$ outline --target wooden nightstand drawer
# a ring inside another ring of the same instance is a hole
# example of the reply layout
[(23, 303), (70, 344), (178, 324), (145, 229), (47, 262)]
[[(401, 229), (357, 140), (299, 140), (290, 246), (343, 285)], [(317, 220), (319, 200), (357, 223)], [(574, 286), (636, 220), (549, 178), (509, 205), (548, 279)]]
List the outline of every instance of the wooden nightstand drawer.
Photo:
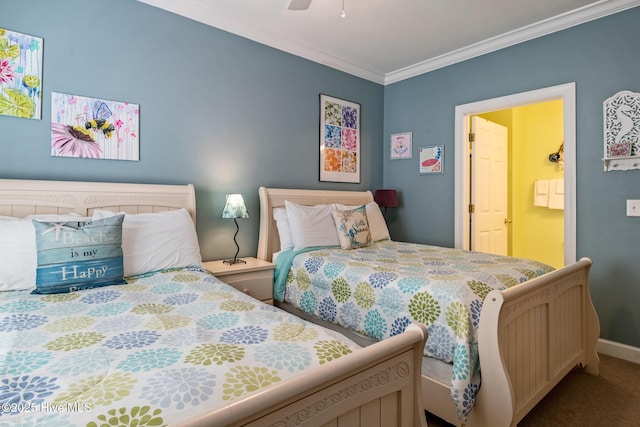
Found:
[(270, 270), (257, 271), (246, 273), (239, 273), (226, 275), (217, 277), (226, 283), (243, 292), (259, 300), (271, 300), (273, 297), (273, 282), (274, 272), (271, 268)]
[(271, 263), (253, 258), (242, 258), (247, 264), (226, 264), (221, 260), (204, 262), (204, 267), (222, 281), (251, 296), (266, 303), (273, 304), (273, 286), (274, 270), (275, 266)]

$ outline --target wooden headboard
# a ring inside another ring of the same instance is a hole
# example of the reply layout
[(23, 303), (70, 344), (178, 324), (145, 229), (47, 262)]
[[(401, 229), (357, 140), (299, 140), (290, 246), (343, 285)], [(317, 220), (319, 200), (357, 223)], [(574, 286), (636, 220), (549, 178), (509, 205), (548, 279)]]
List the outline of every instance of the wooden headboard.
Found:
[(20, 180), (0, 179), (0, 215), (21, 217), (32, 214), (62, 214), (74, 212), (84, 216), (91, 216), (96, 208), (133, 214), (138, 213), (148, 213), (186, 208), (195, 222), (195, 192), (192, 184), (176, 185), (118, 183), (61, 181), (33, 180)]
[(287, 189), (259, 187), (260, 211), (260, 226), (257, 256), (260, 259), (271, 261), (273, 253), (280, 250), (280, 244), (279, 237), (275, 221), (273, 215), (273, 209), (279, 207), (285, 207), (285, 200), (303, 205), (308, 205), (331, 204), (335, 203), (347, 205), (362, 205), (373, 201), (373, 194), (369, 191), (347, 191), (313, 190)]

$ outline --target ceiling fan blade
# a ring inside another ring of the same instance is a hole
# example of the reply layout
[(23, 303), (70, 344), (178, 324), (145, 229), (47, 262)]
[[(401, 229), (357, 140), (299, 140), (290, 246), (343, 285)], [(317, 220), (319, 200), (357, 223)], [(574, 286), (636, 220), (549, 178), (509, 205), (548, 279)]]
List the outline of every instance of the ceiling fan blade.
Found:
[(291, 0), (289, 5), (288, 8), (290, 10), (306, 10), (310, 7), (311, 0)]

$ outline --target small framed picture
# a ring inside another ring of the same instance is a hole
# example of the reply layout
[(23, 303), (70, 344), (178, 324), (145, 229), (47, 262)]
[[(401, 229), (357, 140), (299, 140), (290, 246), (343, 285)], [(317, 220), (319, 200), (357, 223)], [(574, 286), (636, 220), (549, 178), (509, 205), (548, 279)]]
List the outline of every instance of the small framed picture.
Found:
[(403, 133), (392, 134), (390, 140), (390, 159), (408, 159), (412, 158), (412, 132), (407, 132)]
[(444, 146), (442, 145), (436, 145), (434, 146), (419, 147), (419, 170), (420, 174), (443, 174)]

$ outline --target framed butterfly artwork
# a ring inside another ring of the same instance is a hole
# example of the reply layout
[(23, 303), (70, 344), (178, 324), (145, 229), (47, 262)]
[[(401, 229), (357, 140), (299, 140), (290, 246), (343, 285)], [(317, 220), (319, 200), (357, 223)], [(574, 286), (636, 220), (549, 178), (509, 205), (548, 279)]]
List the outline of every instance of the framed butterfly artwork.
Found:
[(68, 157), (139, 161), (139, 105), (125, 102), (120, 102), (67, 94), (52, 92), (51, 155), (55, 157)]

